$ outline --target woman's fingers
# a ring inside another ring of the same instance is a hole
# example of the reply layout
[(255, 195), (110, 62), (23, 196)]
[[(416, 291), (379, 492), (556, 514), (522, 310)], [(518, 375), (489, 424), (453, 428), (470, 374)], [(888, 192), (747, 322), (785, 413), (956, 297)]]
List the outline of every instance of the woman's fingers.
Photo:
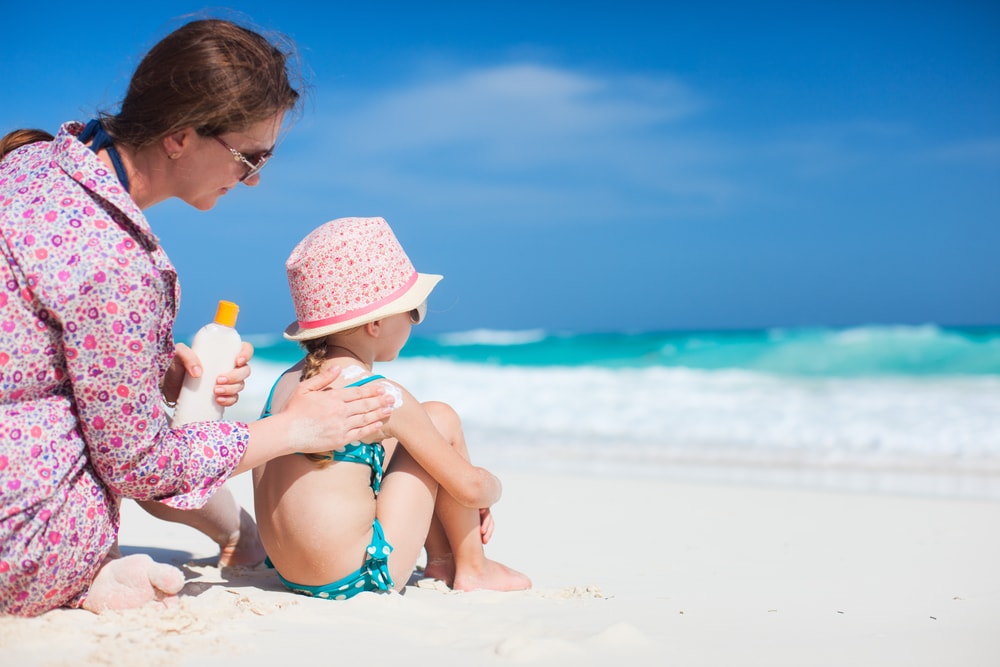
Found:
[(193, 358), (196, 363), (197, 357), (189, 347), (181, 342), (175, 345), (175, 354), (168, 369), (163, 378), (161, 384), (161, 391), (165, 400), (170, 404), (176, 401), (179, 395), (187, 370), (185, 364), (185, 360), (189, 361)]
[(241, 382), (234, 384), (217, 384), (214, 389), (215, 393), (215, 399), (218, 404), (223, 407), (230, 407), (234, 405), (238, 402), (240, 393), (245, 389), (245, 382)]
[(314, 376), (300, 382), (297, 388), (297, 393), (305, 393), (315, 391), (321, 391), (327, 388), (341, 373), (341, 368), (338, 366), (332, 366), (324, 368)]
[(192, 348), (182, 343), (177, 343), (175, 346), (175, 354), (174, 361), (175, 365), (179, 361), (186, 374), (195, 377), (200, 377), (202, 373), (202, 369), (199, 358)]
[(326, 451), (354, 441), (368, 439), (378, 433), (391, 411), (392, 397), (385, 395), (384, 389), (375, 385), (365, 385), (360, 387), (338, 388), (331, 386), (341, 372), (337, 366), (299, 383), (295, 393), (286, 406), (285, 412), (294, 410), (297, 420), (312, 420), (314, 427), (305, 431), (313, 434), (308, 443), (303, 443), (299, 451)]
[(247, 365), (252, 357), (254, 353), (253, 345), (246, 341), (242, 341), (240, 351), (237, 356), (235, 364), (237, 368)]

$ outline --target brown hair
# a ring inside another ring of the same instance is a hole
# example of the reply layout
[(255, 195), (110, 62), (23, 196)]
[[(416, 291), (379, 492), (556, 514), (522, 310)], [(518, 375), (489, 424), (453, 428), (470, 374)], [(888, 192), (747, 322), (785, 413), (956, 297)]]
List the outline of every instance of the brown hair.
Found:
[[(300, 381), (304, 381), (318, 374), (322, 368), (323, 364), (327, 357), (327, 350), (330, 336), (319, 337), (299, 342), (306, 352), (300, 377)], [(306, 453), (305, 457), (319, 464), (320, 469), (332, 463), (331, 455), (326, 453)], [(342, 332), (336, 334), (341, 335), (355, 331), (361, 327), (355, 327)]]
[[(300, 377), (300, 382), (313, 377), (319, 373), (327, 353), (327, 337), (305, 340), (301, 344), (306, 351), (303, 367)], [(331, 461), (331, 455), (323, 453), (305, 453), (305, 457), (319, 464), (320, 468), (326, 467)]]
[(295, 55), (290, 43), (282, 40), (283, 50), (258, 33), (226, 20), (204, 19), (190, 22), (167, 35), (148, 52), (135, 71), (118, 115), (100, 114), (106, 131), (114, 140), (136, 148), (142, 148), (181, 128), (194, 126), (202, 135), (211, 136), (234, 130), (242, 130), (277, 113), (295, 108), (300, 96), (289, 80), (289, 62)]
[(38, 142), (47, 141), (51, 141), (54, 137), (49, 133), (42, 130), (34, 129), (19, 129), (11, 132), (0, 139), (0, 160), (9, 153), (25, 145)]
[[(190, 22), (173, 31), (151, 48), (136, 68), (118, 114), (99, 112), (104, 128), (113, 140), (136, 149), (152, 145), (171, 133), (185, 127), (194, 127), (201, 135), (212, 136), (229, 131), (243, 130), (280, 112), (296, 109), (301, 94), (292, 86), (292, 77), (301, 85), (301, 72), (291, 66), (297, 65), (296, 53), (289, 40), (274, 36), (274, 43), (258, 33), (227, 20), (202, 19)], [(52, 139), (51, 135), (37, 130), (15, 130), (0, 140), (0, 157), (28, 143)]]

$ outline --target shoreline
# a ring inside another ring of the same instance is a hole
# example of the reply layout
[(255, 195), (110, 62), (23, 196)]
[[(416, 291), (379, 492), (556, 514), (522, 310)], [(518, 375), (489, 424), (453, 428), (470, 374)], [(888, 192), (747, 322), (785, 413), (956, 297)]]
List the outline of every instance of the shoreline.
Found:
[[(430, 662), (445, 665), (567, 662), (576, 665), (597, 665), (625, 658), (641, 664), (728, 665), (993, 665), (1000, 656), (1000, 640), (992, 630), (1000, 613), (1000, 538), (990, 528), (1000, 524), (1000, 503), (976, 500), (852, 493), (727, 484), (596, 477), (498, 469), (506, 491), (494, 510), (498, 529), (486, 553), (532, 576), (534, 590), (514, 593), (451, 593), (429, 585), (408, 587), (403, 595), (364, 594), (348, 602), (318, 601), (289, 593), (263, 568), (215, 568), (215, 545), (191, 528), (155, 520), (130, 502), (123, 503), (121, 541), (124, 553), (143, 553), (180, 565), (189, 579), (179, 601), (167, 609), (151, 607), (96, 616), (81, 610), (57, 610), (36, 619), (0, 618), (0, 661), (11, 665), (105, 664), (270, 666), (277, 660), (307, 660), (334, 650), (339, 659)], [(248, 474), (229, 482), (236, 498), (252, 511)]]

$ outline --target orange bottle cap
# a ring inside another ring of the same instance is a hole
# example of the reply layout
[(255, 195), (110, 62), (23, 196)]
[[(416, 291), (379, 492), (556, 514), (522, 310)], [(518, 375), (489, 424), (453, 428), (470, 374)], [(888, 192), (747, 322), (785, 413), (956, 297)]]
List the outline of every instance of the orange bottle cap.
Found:
[(239, 309), (238, 305), (230, 301), (220, 300), (215, 317), (215, 323), (233, 328), (235, 327)]

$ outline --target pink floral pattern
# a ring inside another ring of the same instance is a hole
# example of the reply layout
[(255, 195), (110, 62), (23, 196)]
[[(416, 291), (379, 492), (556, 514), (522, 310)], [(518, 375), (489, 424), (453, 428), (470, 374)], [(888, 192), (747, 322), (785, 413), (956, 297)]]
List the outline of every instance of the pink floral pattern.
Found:
[(387, 222), (381, 217), (351, 217), (332, 220), (316, 228), (297, 244), (286, 261), (286, 272), (297, 319), (285, 331), (286, 339), (301, 340), (320, 337), (390, 315), (419, 308), (442, 276), (417, 273)]
[(343, 218), (326, 223), (312, 232), (294, 248), (286, 264), (296, 314), (301, 326), (314, 327), (348, 319), (383, 304), (414, 284), (417, 279), (417, 273), (384, 218)]
[(171, 430), (158, 387), (173, 355), (172, 328), (180, 293), (175, 271), (144, 217), (111, 171), (75, 138), (83, 125), (67, 122), (53, 142), (36, 143), (13, 152), (0, 162), (0, 569), (0, 612), (31, 616), (61, 605), (79, 605), (94, 574), (117, 537), (120, 498), (157, 499), (178, 509), (200, 507), (236, 468), (249, 438), (247, 424), (221, 422), (193, 424)]

